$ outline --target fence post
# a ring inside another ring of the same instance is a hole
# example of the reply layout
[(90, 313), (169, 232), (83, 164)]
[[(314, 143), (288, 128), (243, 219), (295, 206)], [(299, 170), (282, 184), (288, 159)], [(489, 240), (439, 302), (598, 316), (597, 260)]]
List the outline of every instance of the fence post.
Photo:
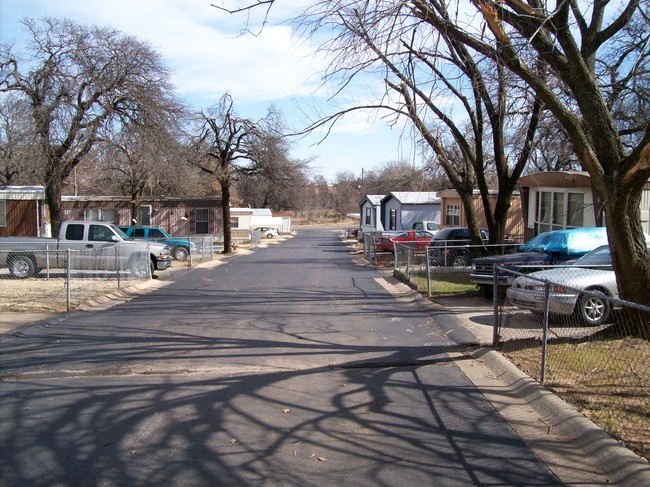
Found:
[(493, 267), (493, 332), (492, 345), (495, 346), (498, 344), (499, 337), (498, 330), (499, 317), (498, 308), (498, 266), (495, 264)]
[(406, 276), (409, 282), (410, 282), (411, 272), (411, 264), (412, 260), (413, 250), (410, 246), (406, 246), (405, 248), (407, 253), (406, 272)]
[(429, 255), (429, 249), (427, 246), (426, 251), (426, 261), (427, 283), (427, 292), (428, 298), (432, 298), (431, 274), (430, 260)]
[[(49, 281), (50, 275), (50, 253), (49, 244), (46, 244), (46, 268), (47, 270), (46, 275), (46, 279), (48, 279)], [(57, 255), (58, 257), (58, 252)]]
[(546, 282), (544, 288), (544, 309), (543, 313), (542, 334), (542, 355), (541, 360), (540, 383), (543, 384), (545, 380), (547, 349), (548, 330), (549, 310), (550, 283)]
[(117, 288), (121, 290), (121, 277), (122, 271), (121, 266), (122, 268), (120, 257), (120, 252), (117, 245), (115, 247), (114, 245), (115, 253), (115, 264), (117, 271)]
[(71, 249), (68, 248), (66, 252), (67, 261), (66, 262), (66, 299), (67, 311), (70, 312), (71, 310), (71, 271), (70, 267), (71, 257)]

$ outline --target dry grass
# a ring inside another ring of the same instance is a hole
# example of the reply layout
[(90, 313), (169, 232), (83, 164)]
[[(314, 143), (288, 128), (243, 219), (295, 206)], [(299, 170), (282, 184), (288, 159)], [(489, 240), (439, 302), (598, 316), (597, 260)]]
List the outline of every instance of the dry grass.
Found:
[[(650, 460), (650, 360), (650, 343), (642, 339), (626, 338), (579, 343), (550, 343), (548, 349), (546, 375), (544, 386), (578, 409), (584, 415), (645, 459)], [(540, 378), (540, 349), (524, 348), (507, 352), (508, 358), (531, 377)]]
[[(67, 293), (66, 282), (64, 278), (31, 278), (18, 280), (3, 280), (0, 289), (0, 312), (6, 311), (21, 312), (67, 312)], [(118, 283), (117, 279), (100, 279), (87, 278), (71, 280), (70, 299), (71, 309), (75, 308), (88, 299), (121, 289), (117, 286), (126, 286), (127, 282)]]

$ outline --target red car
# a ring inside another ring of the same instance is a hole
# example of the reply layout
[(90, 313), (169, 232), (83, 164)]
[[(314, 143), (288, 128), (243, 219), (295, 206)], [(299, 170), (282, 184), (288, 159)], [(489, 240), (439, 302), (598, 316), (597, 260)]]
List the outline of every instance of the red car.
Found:
[(394, 252), (394, 243), (404, 243), (409, 244), (410, 247), (425, 249), (433, 239), (434, 234), (430, 232), (422, 230), (410, 230), (405, 232), (396, 234), (379, 237), (375, 239), (375, 245), (376, 251), (385, 251)]

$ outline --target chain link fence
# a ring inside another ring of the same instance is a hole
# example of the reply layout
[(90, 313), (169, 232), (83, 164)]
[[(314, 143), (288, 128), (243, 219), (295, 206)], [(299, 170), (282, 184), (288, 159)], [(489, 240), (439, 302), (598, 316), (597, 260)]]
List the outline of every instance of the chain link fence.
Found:
[(378, 265), (381, 258), (384, 262), (386, 259), (384, 256), (386, 252), (379, 252), (377, 245), (377, 240), (383, 236), (383, 232), (368, 232), (363, 234), (363, 242), (364, 258), (375, 265)]
[(396, 243), (394, 247), (394, 266), (396, 276), (416, 289), (427, 293), (429, 297), (436, 295), (468, 294), (475, 294), (479, 292), (477, 285), (470, 280), (471, 266), (474, 258), (492, 255), (501, 255), (515, 251), (519, 244), (512, 244), (460, 245), (453, 241), (439, 241), (433, 246), (422, 247), (417, 245)]
[[(123, 246), (107, 244), (103, 247), (90, 250), (54, 250), (47, 246), (43, 250), (21, 251), (5, 250), (0, 255), (0, 307), (0, 311), (35, 311), (54, 312), (71, 311), (87, 300), (134, 285), (138, 282), (151, 279), (153, 270), (150, 251), (131, 252)], [(188, 239), (189, 258), (182, 262), (175, 261), (171, 266), (186, 267), (214, 259), (212, 236), (206, 237), (192, 237)], [(22, 246), (20, 242), (14, 242), (17, 249)], [(24, 245), (34, 245), (31, 241)]]
[(189, 251), (188, 261), (190, 266), (196, 265), (202, 262), (213, 260), (215, 250), (214, 237), (210, 235), (206, 235), (204, 236), (188, 237)]
[(495, 333), (495, 346), (519, 368), (567, 401), (609, 433), (645, 458), (650, 460), (650, 308), (617, 299), (616, 280), (611, 267), (588, 267), (555, 266), (550, 269), (526, 275), (497, 266), (495, 273), (507, 276), (508, 287), (494, 285)]
[[(558, 265), (540, 270), (540, 266), (518, 266), (518, 271), (498, 266), (491, 269), (493, 286), (483, 286), (490, 291), (494, 312), (494, 346), (519, 368), (569, 403), (614, 437), (641, 456), (650, 461), (650, 308), (618, 299), (616, 279), (610, 265), (581, 266)], [(430, 297), (456, 295), (479, 295), (479, 289), (470, 279), (472, 259), (478, 256), (510, 253), (517, 245), (447, 247), (422, 249), (409, 244), (394, 244), (394, 275)], [(372, 241), (364, 236), (364, 255), (369, 259), (382, 254), (373, 252)], [(456, 250), (473, 251), (461, 262), (457, 257)]]

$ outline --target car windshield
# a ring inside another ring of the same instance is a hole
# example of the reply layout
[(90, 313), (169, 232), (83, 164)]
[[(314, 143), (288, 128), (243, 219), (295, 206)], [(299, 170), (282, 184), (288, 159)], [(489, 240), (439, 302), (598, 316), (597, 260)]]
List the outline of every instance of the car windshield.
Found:
[(450, 234), (454, 229), (455, 228), (447, 228), (439, 230), (434, 236), (434, 240), (447, 240)]
[[(575, 265), (601, 265), (612, 266), (612, 257), (610, 251), (609, 246), (605, 245), (600, 247), (599, 247), (585, 255), (575, 261)], [(648, 247), (648, 251), (650, 254), (650, 247)]]
[(130, 238), (118, 227), (114, 225), (111, 225), (111, 227), (115, 232), (117, 234), (123, 239), (126, 240), (130, 240)]
[(612, 260), (610, 251), (609, 246), (601, 246), (585, 255), (575, 261), (575, 265), (612, 265)]

